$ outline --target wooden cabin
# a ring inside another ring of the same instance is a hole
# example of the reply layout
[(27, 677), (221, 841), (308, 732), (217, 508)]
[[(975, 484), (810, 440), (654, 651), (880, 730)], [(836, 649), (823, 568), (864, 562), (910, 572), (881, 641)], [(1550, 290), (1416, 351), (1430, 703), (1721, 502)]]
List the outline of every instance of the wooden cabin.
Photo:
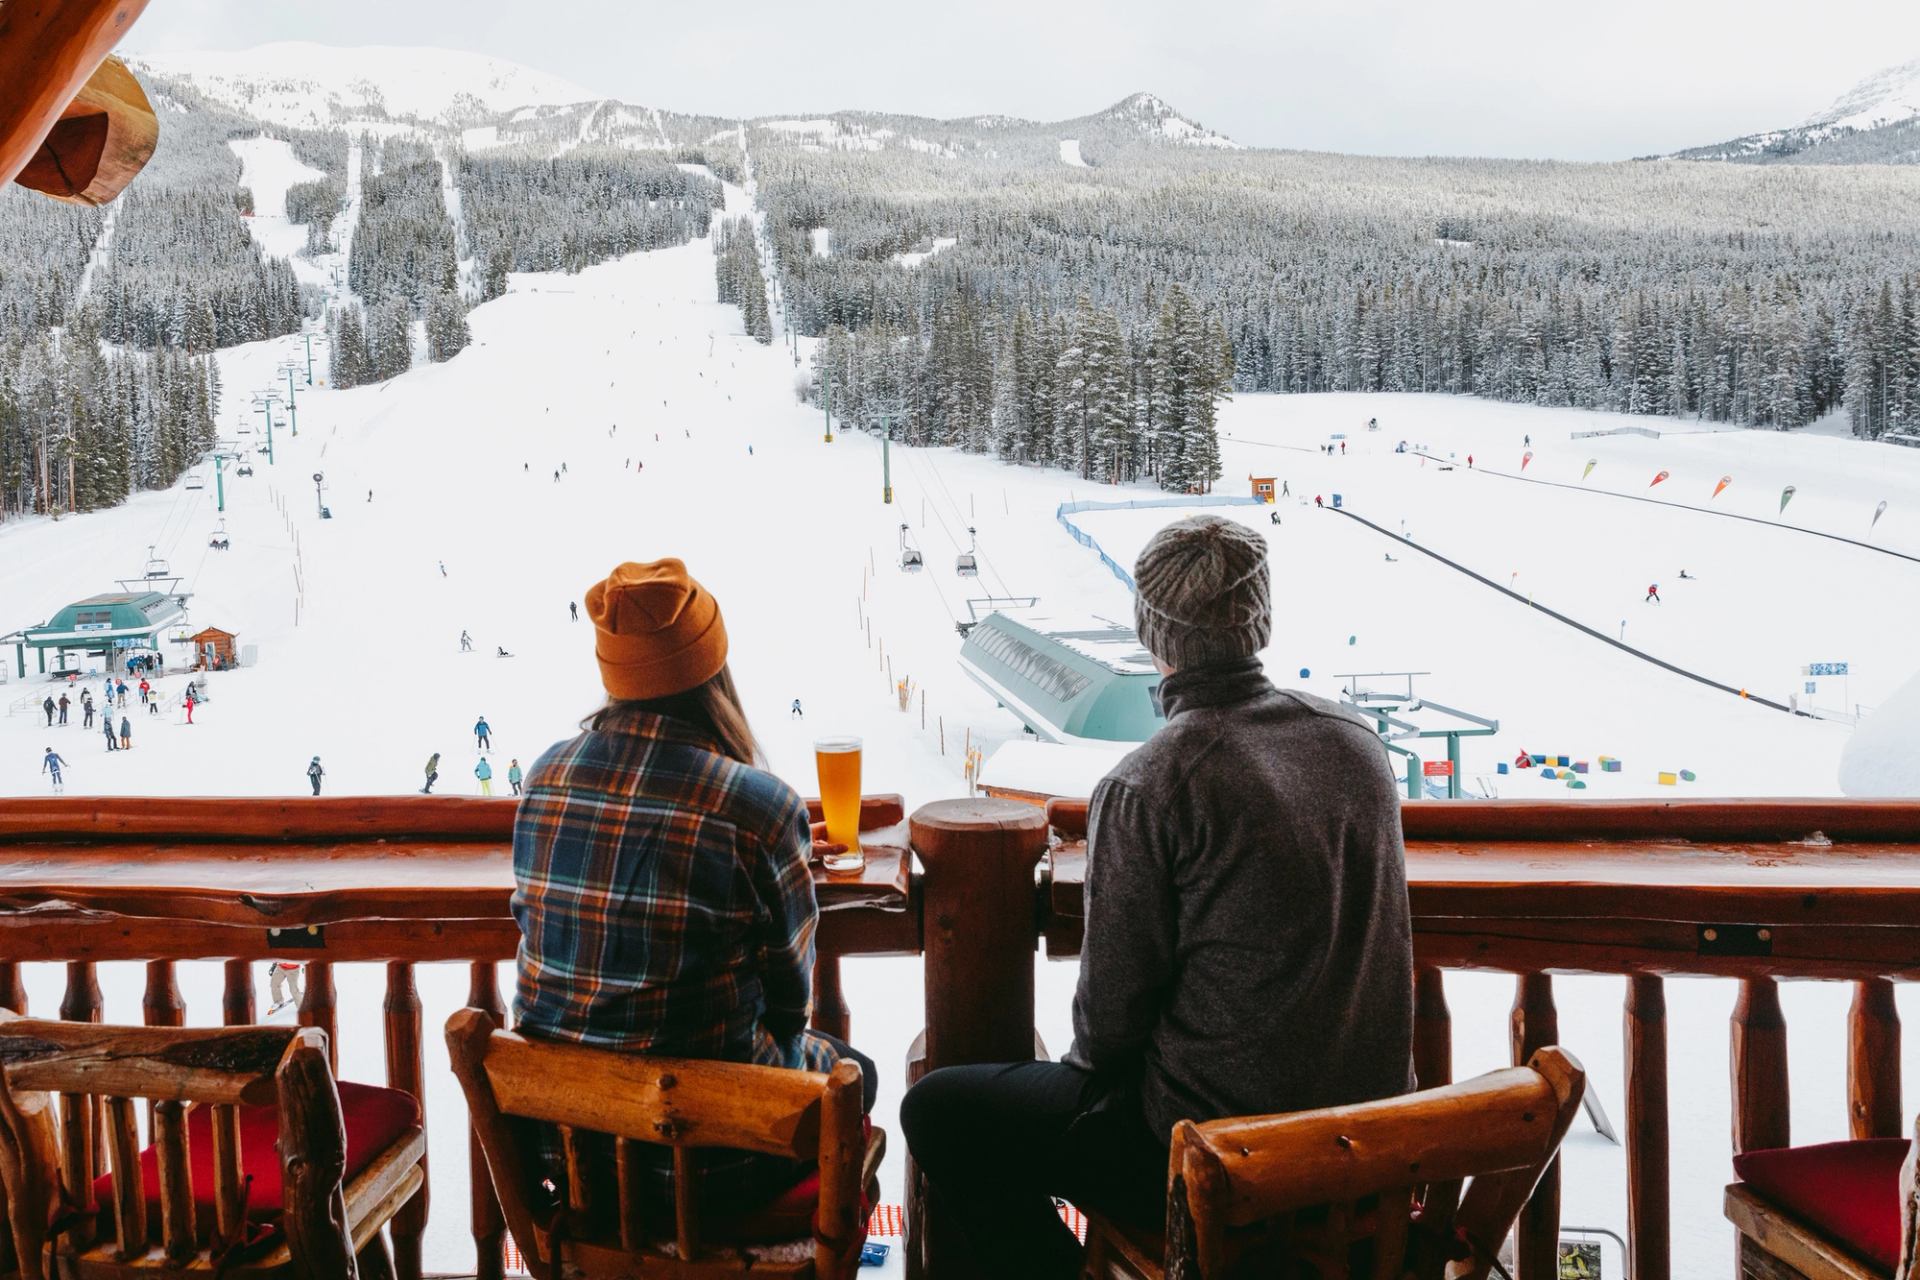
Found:
[(194, 669), (225, 670), (238, 665), (237, 638), (234, 634), (215, 627), (207, 627), (190, 637), (195, 657)]
[(1277, 485), (1277, 477), (1261, 477), (1249, 476), (1252, 497), (1264, 503), (1271, 504), (1276, 501)]

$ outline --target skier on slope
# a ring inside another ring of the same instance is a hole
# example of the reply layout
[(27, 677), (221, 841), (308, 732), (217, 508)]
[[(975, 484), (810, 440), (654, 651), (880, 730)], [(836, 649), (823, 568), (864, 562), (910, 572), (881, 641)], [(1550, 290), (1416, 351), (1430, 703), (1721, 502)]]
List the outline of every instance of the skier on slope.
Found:
[(438, 777), (438, 765), (441, 755), (436, 751), (431, 754), (426, 763), (424, 771), (425, 777), (425, 783), (420, 794), (431, 794), (432, 788)]
[(483, 715), (477, 720), (473, 730), (476, 737), (476, 744), (478, 750), (489, 750), (491, 745), (490, 736), (490, 726)]
[(269, 964), (271, 1015), (299, 1002), (303, 996), (302, 984), (303, 964), (280, 960), (275, 960)]
[(459, 642), (461, 652), (470, 652), (473, 647), (470, 635), (464, 628), (460, 635)]
[(44, 700), (42, 705), (46, 716), (46, 727), (53, 727), (56, 705), (52, 697), (48, 695)]
[(439, 570), (443, 578), (448, 576), (446, 567), (443, 560), (438, 562)]
[(579, 614), (577, 601), (569, 601), (570, 619), (577, 622)]
[(68, 723), (68, 716), (71, 703), (67, 694), (63, 691), (58, 701), (58, 723), (63, 726)]
[(790, 718), (797, 719), (804, 719), (804, 714), (800, 698), (795, 698), (792, 702), (790, 710)]
[(112, 752), (120, 750), (117, 736), (114, 727), (111, 714), (103, 718), (103, 729), (108, 751)]
[(43, 772), (51, 773), (51, 781), (54, 792), (59, 792), (64, 790), (62, 771), (65, 761), (50, 746), (45, 749), (43, 760)]
[(493, 776), (491, 766), (485, 758), (481, 758), (478, 762), (474, 772), (479, 781), (481, 794), (485, 796), (492, 796), (491, 781)]
[(130, 720), (122, 715), (120, 725), (121, 750), (131, 750), (131, 729)]
[(325, 772), (321, 764), (320, 757), (315, 755), (306, 770), (306, 774), (311, 784), (313, 797), (321, 795), (322, 782)]
[(1647, 595), (1642, 603), (1647, 602), (1661, 603), (1658, 591), (1658, 584), (1654, 583), (1649, 586)]
[(1321, 495), (1316, 494), (1314, 501), (1317, 508), (1323, 508), (1324, 506), (1323, 500)]
[(507, 772), (507, 778), (513, 795), (518, 796), (522, 794), (523, 773), (516, 757), (510, 761), (509, 768)]

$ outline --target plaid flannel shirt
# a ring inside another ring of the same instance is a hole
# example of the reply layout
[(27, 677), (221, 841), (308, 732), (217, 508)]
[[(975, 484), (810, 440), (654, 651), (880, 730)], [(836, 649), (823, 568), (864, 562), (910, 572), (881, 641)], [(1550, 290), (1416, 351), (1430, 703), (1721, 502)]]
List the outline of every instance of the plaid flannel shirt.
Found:
[(645, 712), (627, 712), (548, 750), (529, 770), (514, 829), (514, 914), (521, 930), (515, 1010), (517, 1028), (534, 1037), (649, 1053), (825, 1071), (837, 1058), (830, 1044), (808, 1032), (818, 911), (808, 864), (812, 844), (805, 807), (793, 789), (772, 775), (726, 758), (707, 736), (683, 722)]

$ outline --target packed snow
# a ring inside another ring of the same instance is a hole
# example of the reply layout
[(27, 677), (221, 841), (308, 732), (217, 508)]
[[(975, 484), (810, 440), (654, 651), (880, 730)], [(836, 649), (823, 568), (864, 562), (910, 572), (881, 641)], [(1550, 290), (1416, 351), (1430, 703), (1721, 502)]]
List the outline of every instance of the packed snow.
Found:
[(1062, 163), (1071, 167), (1088, 167), (1081, 153), (1079, 139), (1062, 139), (1059, 143), (1059, 153)]
[[(508, 294), (472, 312), (473, 344), (451, 361), (348, 392), (301, 386), (297, 438), (279, 421), (269, 467), (249, 393), (286, 381), (278, 366), (305, 353), (297, 337), (223, 351), (223, 428), (256, 472), (198, 488), (145, 493), (108, 512), (0, 524), (7, 630), (139, 572), (151, 545), (185, 577), (195, 624), (236, 631), (257, 664), (208, 677), (196, 723), (132, 708), (135, 750), (111, 755), (76, 727), (47, 727), (36, 706), (50, 685), (10, 669), (0, 730), (0, 791), (42, 793), (41, 748), (66, 754), (70, 795), (304, 795), (306, 760), (321, 755), (330, 794), (415, 792), (427, 754), (442, 751), (442, 791), (475, 793), (469, 727), (483, 714), (496, 730), (491, 761), (529, 763), (601, 701), (590, 627), (567, 609), (617, 561), (680, 555), (721, 600), (743, 698), (775, 772), (813, 791), (811, 739), (830, 730), (866, 739), (866, 788), (924, 800), (964, 793), (962, 749), (1023, 742), (1022, 726), (957, 671), (955, 627), (973, 596), (1035, 595), (1047, 613), (1129, 617), (1126, 589), (1054, 520), (1061, 501), (1152, 494), (947, 451), (892, 447), (893, 505), (882, 505), (880, 443), (855, 432), (824, 439), (819, 409), (795, 403), (793, 354), (744, 337), (736, 311), (716, 305), (710, 247), (703, 242), (609, 262), (573, 276), (514, 275)], [(1272, 544), (1276, 623), (1266, 665), (1279, 681), (1333, 697), (1343, 672), (1417, 670), (1423, 693), (1502, 722), (1468, 749), (1469, 774), (1500, 795), (1569, 796), (1534, 776), (1498, 776), (1495, 765), (1523, 749), (1623, 757), (1623, 774), (1589, 775), (1590, 795), (1673, 795), (1656, 771), (1690, 767), (1700, 780), (1678, 794), (1835, 794), (1851, 725), (1774, 710), (1691, 682), (1603, 644), (1419, 552), (1425, 546), (1522, 595), (1710, 677), (1780, 700), (1804, 691), (1802, 664), (1850, 660), (1850, 703), (1871, 706), (1859, 733), (1914, 722), (1910, 637), (1920, 619), (1920, 564), (1815, 534), (1824, 531), (1920, 556), (1920, 454), (1819, 436), (1695, 430), (1574, 440), (1575, 433), (1648, 421), (1425, 395), (1242, 397), (1223, 407), (1224, 493), (1273, 475), (1289, 489), (1277, 506), (1234, 509)], [(1732, 1241), (1717, 1204), (1727, 1172), (1726, 982), (1670, 981), (1675, 1274), (1726, 1275)], [(1845, 987), (1789, 984), (1796, 1140), (1844, 1137)], [(922, 1017), (918, 961), (856, 958), (844, 966), (855, 1038), (884, 1071), (878, 1122), (896, 1133), (901, 1064)], [(427, 1237), (430, 1270), (460, 1270), (471, 1260), (463, 1203), (467, 1134), (438, 1035), (426, 1036), (435, 1203)], [(1619, 978), (1560, 978), (1561, 1041), (1584, 1060), (1606, 1109), (1623, 1116)], [(1623, 1155), (1581, 1123), (1566, 1147), (1565, 1221), (1625, 1230)], [(1448, 976), (1460, 1076), (1505, 1064), (1510, 979), (1455, 973)], [(379, 967), (346, 966), (339, 976), (345, 1077), (381, 1079)], [(1084, 512), (1075, 518), (1122, 563), (1178, 509)], [(1039, 1033), (1056, 1054), (1068, 1044), (1073, 963), (1046, 963), (1038, 975)], [(141, 968), (109, 963), (100, 972), (110, 1020), (140, 1021)], [(420, 967), (429, 1026), (464, 1000), (464, 966)], [(265, 209), (298, 173), (264, 144), (241, 152)], [(192, 1021), (219, 1019), (218, 966), (182, 966)], [(34, 1006), (58, 1006), (60, 966), (25, 966)], [(927, 557), (919, 574), (897, 568), (900, 523)], [(953, 572), (977, 528), (978, 580)], [(897, 1202), (905, 1159), (896, 1143), (884, 1189)], [(1312, 504), (1333, 497), (1387, 533)], [(1920, 993), (1901, 988), (1904, 1015), (1920, 1018)], [(747, 193), (728, 188), (729, 212), (747, 213)], [(901, 677), (915, 690), (904, 713), (893, 692)]]
[(957, 237), (933, 237), (930, 242), (927, 249), (893, 255), (891, 260), (902, 267), (910, 269), (917, 267), (930, 258), (957, 244)]

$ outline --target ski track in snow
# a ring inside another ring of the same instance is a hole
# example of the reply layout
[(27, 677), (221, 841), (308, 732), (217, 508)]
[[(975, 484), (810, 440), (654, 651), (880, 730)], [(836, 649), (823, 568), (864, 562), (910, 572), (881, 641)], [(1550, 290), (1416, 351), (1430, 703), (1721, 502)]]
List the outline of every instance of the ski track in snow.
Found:
[[(960, 742), (992, 750), (1021, 727), (956, 671), (953, 622), (970, 594), (1039, 594), (1043, 612), (1130, 616), (1126, 591), (1054, 522), (1055, 505), (1070, 498), (1158, 496), (942, 450), (893, 448), (895, 505), (881, 505), (879, 443), (855, 432), (823, 444), (819, 409), (795, 404), (791, 354), (744, 337), (737, 311), (714, 304), (711, 246), (698, 242), (563, 275), (514, 275), (507, 295), (472, 312), (474, 344), (453, 360), (355, 391), (302, 390), (300, 436), (279, 435), (278, 466), (227, 481), (230, 552), (208, 552), (215, 490), (148, 492), (109, 512), (0, 525), (9, 629), (137, 571), (151, 541), (188, 573), (195, 625), (223, 625), (260, 652), (257, 667), (213, 676), (195, 726), (135, 713), (135, 752), (108, 756), (76, 728), (49, 729), (31, 712), (0, 718), (0, 790), (36, 794), (39, 750), (49, 742), (67, 756), (70, 794), (303, 794), (305, 760), (322, 755), (331, 793), (394, 794), (415, 790), (428, 752), (443, 751), (443, 790), (473, 791), (469, 726), (484, 713), (496, 728), (495, 770), (567, 736), (600, 699), (589, 625), (568, 621), (566, 605), (618, 561), (680, 554), (718, 596), (728, 619), (733, 666), (774, 770), (811, 792), (813, 735), (848, 730), (867, 739), (865, 788), (925, 800), (962, 793)], [(1622, 756), (1626, 775), (1589, 775), (1593, 796), (1663, 795), (1654, 768), (1696, 768), (1695, 794), (1831, 794), (1846, 728), (1743, 705), (1564, 634), (1564, 628), (1419, 556), (1385, 562), (1379, 536), (1310, 507), (1320, 492), (1574, 615), (1608, 626), (1625, 617), (1634, 642), (1783, 693), (1805, 661), (1854, 660), (1854, 698), (1871, 704), (1907, 678), (1920, 598), (1912, 565), (1676, 511), (1621, 512), (1392, 451), (1404, 437), (1439, 457), (1517, 455), (1531, 433), (1534, 471), (1561, 479), (1598, 457), (1593, 483), (1631, 493), (1659, 468), (1676, 494), (1737, 476), (1720, 503), (1763, 514), (1795, 482), (1794, 516), (1808, 526), (1856, 531), (1879, 498), (1892, 500), (1875, 538), (1920, 551), (1920, 457), (1834, 438), (1750, 432), (1572, 441), (1570, 433), (1629, 419), (1434, 396), (1242, 396), (1222, 408), (1225, 493), (1251, 473), (1284, 477), (1293, 496), (1275, 509), (1232, 508), (1273, 546), (1276, 618), (1267, 664), (1281, 681), (1331, 696), (1338, 671), (1422, 670), (1433, 697), (1502, 720), (1498, 737), (1471, 740), (1466, 768), (1513, 796), (1566, 794), (1533, 776), (1497, 778), (1492, 764), (1524, 748)], [(1725, 1025), (1732, 983), (1670, 980), (1675, 1274), (1725, 1275), (1732, 1240), (1717, 1203), (1729, 1171)], [(1801, 1142), (1845, 1137), (1845, 987), (1795, 982), (1783, 990), (1797, 1078), (1792, 1123)], [(921, 1020), (920, 963), (856, 957), (844, 965), (856, 1039), (884, 1071), (877, 1122), (896, 1131), (901, 1062)], [(427, 1035), (431, 1146), (438, 1187), (426, 1244), (431, 1269), (467, 1268), (465, 1123), (438, 1036)], [(1563, 1036), (1616, 1121), (1623, 1116), (1618, 977), (1558, 980)], [(1449, 974), (1458, 1077), (1505, 1065), (1510, 979)], [(1623, 1155), (1580, 1123), (1566, 1145), (1566, 1220), (1624, 1229)], [(381, 1080), (380, 966), (340, 967), (343, 1076)], [(226, 419), (300, 347), (291, 337), (221, 352)], [(1076, 519), (1122, 562), (1179, 509), (1085, 512)], [(1055, 1054), (1067, 1047), (1074, 964), (1051, 963), (1037, 973), (1039, 1031)], [(140, 1022), (141, 966), (109, 962), (99, 970), (110, 1021)], [(419, 966), (429, 1025), (465, 1000), (464, 965)], [(185, 963), (178, 977), (195, 1024), (219, 1020), (220, 967)], [(61, 966), (29, 963), (23, 975), (36, 1008), (58, 1006)], [(353, 144), (338, 255), (343, 265), (358, 205), (360, 147)], [(890, 681), (905, 674), (926, 691), (928, 719), (896, 709)], [(967, 525), (978, 527), (983, 579), (952, 575)], [(917, 576), (893, 567), (902, 520), (928, 559)], [(753, 213), (750, 188), (728, 187), (728, 214)], [(1347, 457), (1315, 453), (1333, 431), (1349, 433)], [(899, 1200), (903, 1160), (885, 1168), (885, 1199)], [(1897, 991), (1906, 1018), (1920, 1018), (1920, 989)], [(315, 471), (336, 519), (316, 519)], [(295, 626), (295, 539), (306, 589)], [(1642, 605), (1645, 584), (1658, 580), (1668, 603)]]
[(1083, 157), (1081, 152), (1079, 139), (1062, 139), (1059, 143), (1059, 153), (1062, 163), (1071, 167), (1089, 167)]

